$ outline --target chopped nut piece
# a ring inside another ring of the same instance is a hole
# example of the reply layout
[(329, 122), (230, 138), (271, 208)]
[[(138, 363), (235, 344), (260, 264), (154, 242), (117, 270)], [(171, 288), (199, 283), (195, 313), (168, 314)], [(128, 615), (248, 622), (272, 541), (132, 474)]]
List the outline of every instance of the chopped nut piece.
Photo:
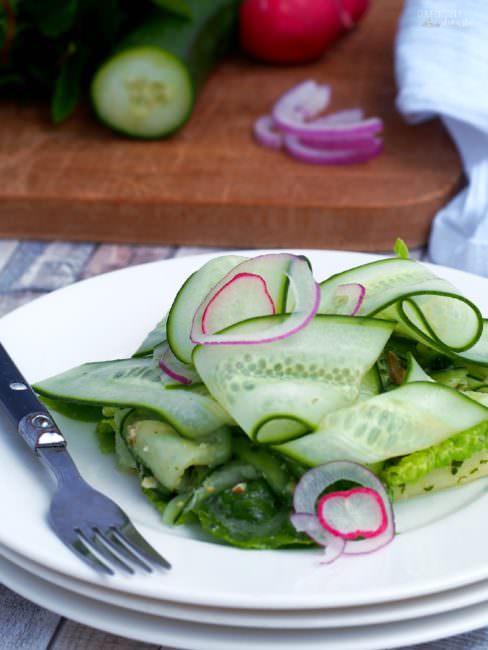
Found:
[(241, 494), (245, 492), (247, 488), (247, 484), (243, 482), (237, 484), (231, 489), (232, 493), (237, 494)]
[(158, 481), (152, 476), (148, 476), (143, 478), (141, 482), (141, 486), (144, 488), (150, 489), (157, 488), (158, 486)]
[(132, 425), (128, 427), (127, 431), (127, 435), (126, 440), (127, 438), (127, 443), (134, 445), (134, 444), (136, 440), (136, 426)]

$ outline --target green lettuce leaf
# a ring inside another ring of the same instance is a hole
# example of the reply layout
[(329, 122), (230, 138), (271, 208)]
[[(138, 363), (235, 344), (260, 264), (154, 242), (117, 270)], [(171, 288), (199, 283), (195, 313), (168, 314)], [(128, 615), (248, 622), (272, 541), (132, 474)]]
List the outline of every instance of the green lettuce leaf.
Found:
[[(412, 453), (386, 465), (381, 474), (380, 478), (388, 489), (393, 492), (398, 488), (403, 492), (409, 485), (417, 482), (435, 470), (443, 468), (450, 467), (456, 470), (462, 463), (478, 453), (488, 449), (488, 421), (485, 421), (469, 429), (453, 436), (432, 447)], [(456, 476), (457, 472), (455, 470), (452, 476)]]
[(197, 516), (204, 531), (216, 538), (238, 547), (253, 549), (269, 549), (294, 546), (306, 546), (314, 544), (309, 538), (295, 531), (289, 519), (290, 507), (279, 501), (264, 479), (257, 479), (242, 484), (239, 489), (233, 488), (225, 490), (207, 499), (194, 511)]

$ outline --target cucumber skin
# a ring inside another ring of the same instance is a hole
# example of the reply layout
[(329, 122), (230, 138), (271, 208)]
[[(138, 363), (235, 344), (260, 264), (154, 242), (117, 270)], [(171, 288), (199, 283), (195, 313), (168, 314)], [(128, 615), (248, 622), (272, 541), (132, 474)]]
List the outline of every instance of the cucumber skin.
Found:
[[(169, 136), (181, 129), (189, 119), (193, 111), (198, 92), (217, 63), (230, 48), (231, 38), (237, 19), (238, 0), (186, 0), (194, 16), (191, 20), (182, 16), (168, 13), (155, 7), (138, 27), (124, 38), (115, 51), (99, 68), (93, 78), (91, 85), (91, 102), (98, 119), (113, 130), (132, 138), (151, 140)], [(125, 129), (115, 126), (97, 111), (95, 93), (95, 81), (100, 73), (117, 57), (132, 49), (137, 56), (137, 50), (152, 48), (163, 51), (175, 58), (175, 63), (182, 65), (187, 71), (194, 92), (187, 111), (178, 124), (174, 128), (152, 135), (137, 135)]]

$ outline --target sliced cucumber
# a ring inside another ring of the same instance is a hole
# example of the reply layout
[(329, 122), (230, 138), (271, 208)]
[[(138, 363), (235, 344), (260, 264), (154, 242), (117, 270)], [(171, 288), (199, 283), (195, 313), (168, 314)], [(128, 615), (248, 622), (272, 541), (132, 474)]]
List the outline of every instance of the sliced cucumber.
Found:
[(155, 326), (147, 335), (136, 351), (132, 356), (135, 357), (142, 357), (151, 355), (157, 347), (163, 344), (166, 340), (166, 327), (167, 315), (161, 320)]
[(210, 467), (215, 467), (228, 461), (231, 456), (231, 436), (230, 429), (224, 427), (205, 437), (195, 441), (181, 437), (168, 423), (157, 420), (146, 419), (136, 412), (125, 420), (123, 433), (125, 441), (139, 462), (149, 469), (155, 478), (165, 487), (171, 491), (177, 490), (185, 472), (189, 467), (203, 465)]
[(413, 382), (353, 406), (328, 414), (321, 423), (318, 431), (287, 444), (278, 446), (278, 450), (305, 464), (313, 466), (333, 460), (350, 460), (365, 464), (371, 464), (433, 446), (455, 434), (488, 420), (488, 409), (455, 390), (434, 382)]
[[(478, 341), (482, 333), (483, 323), (479, 310), (471, 301), (459, 294), (450, 283), (436, 276), (424, 266), (412, 260), (392, 258), (363, 265), (335, 275), (321, 283), (322, 298), (319, 313), (334, 313), (340, 308), (336, 293), (338, 286), (347, 283), (361, 283), (367, 291), (359, 312), (360, 315), (383, 317), (395, 320), (399, 323), (397, 328), (400, 333), (430, 345), (443, 352), (458, 353), (473, 347)], [(488, 353), (488, 336), (485, 349)]]
[(144, 13), (144, 21), (130, 33), (118, 47), (116, 53), (101, 65), (92, 82), (91, 92), (94, 109), (101, 120), (115, 130), (128, 135), (143, 138), (157, 138), (169, 135), (182, 126), (190, 116), (197, 92), (230, 43), (237, 12), (237, 1), (223, 0), (186, 0), (191, 12), (191, 18), (165, 12), (156, 7), (152, 11)]
[[(363, 377), (372, 367), (394, 328), (394, 324), (384, 320), (344, 316), (322, 316), (315, 318), (301, 331), (287, 338), (270, 343), (198, 346), (193, 353), (194, 364), (209, 390), (251, 438), (263, 443), (279, 443), (307, 433), (315, 428), (326, 413), (355, 402), (358, 398)], [(287, 317), (278, 315), (250, 320), (236, 325), (226, 330), (245, 335)]]
[(41, 395), (70, 402), (125, 407), (145, 408), (153, 412), (173, 426), (178, 433), (187, 438), (199, 438), (209, 434), (225, 425), (233, 423), (232, 419), (201, 385), (197, 388), (174, 388), (170, 390), (165, 389), (161, 382), (161, 373), (153, 365), (152, 359), (142, 358), (92, 363), (88, 363), (47, 379), (35, 385), (35, 390)]
[(407, 358), (407, 367), (406, 372), (403, 383), (406, 384), (420, 381), (425, 382), (425, 381), (430, 382), (436, 381), (427, 374), (416, 360), (414, 356), (410, 353), (408, 353)]
[(362, 401), (369, 399), (382, 392), (382, 384), (380, 374), (376, 363), (364, 376), (361, 382), (360, 387), (360, 392), (359, 399)]
[(247, 258), (234, 255), (227, 255), (212, 259), (189, 277), (179, 291), (173, 303), (168, 316), (166, 328), (168, 342), (174, 355), (182, 362), (188, 364), (192, 363), (191, 357), (194, 346), (190, 339), (190, 334), (195, 311), (210, 291), (229, 271)]

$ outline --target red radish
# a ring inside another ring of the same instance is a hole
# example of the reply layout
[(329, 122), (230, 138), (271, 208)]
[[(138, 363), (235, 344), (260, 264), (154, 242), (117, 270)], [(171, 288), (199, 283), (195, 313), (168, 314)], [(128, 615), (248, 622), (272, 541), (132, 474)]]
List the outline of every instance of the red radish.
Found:
[(376, 490), (365, 487), (361, 487), (343, 491), (338, 491), (326, 494), (320, 499), (317, 510), (318, 518), (324, 529), (334, 535), (347, 540), (357, 539), (358, 537), (369, 538), (378, 536), (387, 529), (388, 519), (383, 500)]
[(249, 54), (264, 61), (287, 64), (304, 62), (318, 58), (338, 37), (356, 24), (367, 10), (370, 0), (244, 0), (240, 12), (240, 37), (242, 46)]
[(334, 313), (355, 316), (359, 311), (363, 303), (366, 293), (366, 289), (362, 284), (356, 283), (345, 283), (338, 286), (335, 292), (334, 301)]
[(274, 302), (268, 290), (267, 284), (262, 276), (251, 273), (239, 273), (222, 286), (207, 304), (203, 313), (201, 326), (203, 334), (212, 334), (242, 320), (243, 300), (246, 296), (249, 303), (246, 310), (246, 318), (276, 314), (276, 310)]
[[(320, 303), (320, 287), (315, 281), (309, 263), (301, 257), (287, 253), (273, 253), (258, 256), (244, 261), (237, 265), (214, 286), (196, 310), (193, 317), (190, 340), (197, 345), (227, 345), (259, 344), (277, 341), (289, 337), (306, 327), (316, 314)], [(229, 325), (246, 321), (257, 316), (269, 316), (275, 313), (284, 313), (284, 318), (262, 323), (262, 329), (251, 328), (246, 331), (224, 331)], [(240, 281), (233, 281), (237, 276), (241, 276)], [(249, 285), (253, 283), (251, 292)], [(293, 308), (286, 307), (293, 304)]]

